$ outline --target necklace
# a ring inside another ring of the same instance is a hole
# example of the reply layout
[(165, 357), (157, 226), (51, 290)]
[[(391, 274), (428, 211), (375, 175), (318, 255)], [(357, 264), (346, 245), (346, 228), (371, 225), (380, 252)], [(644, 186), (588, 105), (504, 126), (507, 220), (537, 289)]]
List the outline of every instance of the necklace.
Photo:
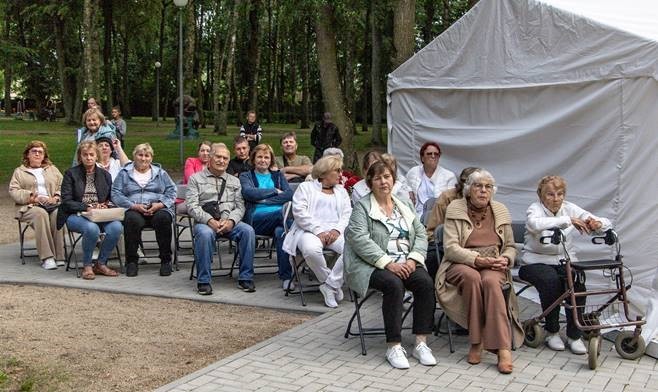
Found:
[(469, 216), (473, 222), (474, 226), (479, 230), (482, 226), (482, 221), (486, 218), (489, 207), (489, 205), (482, 208), (478, 208), (469, 202), (468, 201), (468, 206), (467, 211)]

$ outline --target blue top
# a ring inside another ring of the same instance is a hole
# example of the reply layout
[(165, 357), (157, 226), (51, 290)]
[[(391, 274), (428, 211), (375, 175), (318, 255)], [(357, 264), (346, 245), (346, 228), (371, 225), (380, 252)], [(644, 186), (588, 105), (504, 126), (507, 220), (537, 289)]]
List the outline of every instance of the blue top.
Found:
[[(274, 183), (270, 174), (271, 173), (261, 173), (255, 172), (256, 180), (257, 178), (258, 189), (265, 189), (263, 190), (271, 189), (275, 189)], [(282, 206), (274, 204), (255, 204), (254, 212), (254, 216), (265, 214), (275, 211), (279, 211)]]
[[(240, 174), (239, 178), (241, 185), (242, 195), (245, 201), (246, 209), (245, 214), (242, 221), (248, 224), (252, 224), (253, 220), (253, 216), (256, 206), (261, 205), (265, 205), (276, 206), (280, 209), (283, 204), (292, 200), (293, 192), (290, 188), (284, 176), (280, 171), (272, 171), (264, 176), (269, 177), (270, 184), (267, 189), (261, 188), (261, 178), (257, 177), (257, 173), (253, 169)], [(276, 189), (282, 190), (280, 194)]]

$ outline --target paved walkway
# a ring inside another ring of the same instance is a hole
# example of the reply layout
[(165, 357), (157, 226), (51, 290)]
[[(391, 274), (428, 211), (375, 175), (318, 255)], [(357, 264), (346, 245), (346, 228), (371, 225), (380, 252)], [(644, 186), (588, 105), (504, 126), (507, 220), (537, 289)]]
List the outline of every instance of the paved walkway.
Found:
[[(434, 367), (423, 367), (410, 358), (411, 368), (405, 371), (392, 369), (384, 359), (385, 345), (382, 337), (366, 337), (368, 355), (362, 357), (358, 338), (343, 338), (345, 327), (354, 306), (346, 300), (337, 310), (328, 311), (322, 306), (320, 294), (309, 294), (307, 308), (302, 307), (297, 296), (285, 298), (275, 275), (260, 275), (256, 277), (257, 292), (252, 294), (243, 293), (235, 288), (235, 281), (225, 277), (214, 279), (215, 295), (207, 297), (197, 296), (194, 281), (189, 280), (189, 264), (181, 264), (181, 270), (166, 278), (159, 277), (157, 265), (141, 266), (138, 278), (99, 278), (90, 282), (77, 279), (73, 271), (43, 271), (34, 258), (29, 258), (26, 265), (20, 265), (17, 244), (0, 246), (1, 282), (45, 284), (144, 295), (150, 295), (286, 309), (322, 312), (318, 317), (162, 387), (157, 391), (436, 391), (551, 391), (590, 391), (631, 392), (658, 391), (658, 368), (656, 360), (647, 356), (635, 361), (621, 360), (610, 342), (604, 341), (597, 371), (589, 370), (586, 356), (578, 356), (565, 352), (555, 352), (545, 348), (533, 349), (524, 347), (514, 352), (515, 372), (511, 375), (501, 375), (496, 371), (494, 355), (485, 354), (481, 364), (473, 366), (465, 361), (468, 344), (465, 337), (455, 337), (456, 353), (450, 354), (446, 336), (432, 337), (429, 342), (440, 364)], [(380, 299), (376, 295), (362, 310), (365, 326), (381, 325)], [(536, 312), (539, 306), (521, 299), (522, 319)], [(411, 351), (412, 336), (405, 332), (402, 343)]]

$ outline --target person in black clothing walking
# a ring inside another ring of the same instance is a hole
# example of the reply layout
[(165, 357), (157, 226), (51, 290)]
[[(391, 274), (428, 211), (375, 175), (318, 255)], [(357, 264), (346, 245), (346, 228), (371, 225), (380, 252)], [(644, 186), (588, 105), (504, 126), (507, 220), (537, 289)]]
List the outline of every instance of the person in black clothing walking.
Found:
[(240, 128), (240, 132), (239, 136), (245, 137), (249, 144), (250, 150), (253, 150), (260, 142), (262, 138), (262, 129), (256, 119), (256, 113), (253, 109), (247, 113), (247, 123), (242, 124)]
[(323, 116), (323, 120), (316, 123), (311, 133), (311, 143), (315, 148), (313, 163), (314, 163), (321, 158), (325, 149), (333, 147), (339, 147), (342, 142), (342, 138), (336, 125), (331, 120), (332, 116), (330, 112), (325, 112)]

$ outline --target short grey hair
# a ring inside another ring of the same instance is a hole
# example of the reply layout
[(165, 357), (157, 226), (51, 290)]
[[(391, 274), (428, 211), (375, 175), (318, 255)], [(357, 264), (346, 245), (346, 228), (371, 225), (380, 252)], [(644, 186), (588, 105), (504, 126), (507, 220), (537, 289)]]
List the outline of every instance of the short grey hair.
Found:
[(323, 153), (323, 157), (330, 156), (337, 156), (341, 158), (342, 159), (344, 158), (344, 154), (342, 150), (339, 148), (326, 148)]
[(484, 180), (490, 181), (494, 186), (492, 193), (492, 197), (497, 191), (497, 187), (495, 184), (495, 179), (491, 173), (484, 169), (478, 169), (469, 175), (469, 176), (464, 185), (464, 189), (463, 191), (464, 197), (468, 198), (470, 195), (471, 186), (476, 183), (480, 183)]

